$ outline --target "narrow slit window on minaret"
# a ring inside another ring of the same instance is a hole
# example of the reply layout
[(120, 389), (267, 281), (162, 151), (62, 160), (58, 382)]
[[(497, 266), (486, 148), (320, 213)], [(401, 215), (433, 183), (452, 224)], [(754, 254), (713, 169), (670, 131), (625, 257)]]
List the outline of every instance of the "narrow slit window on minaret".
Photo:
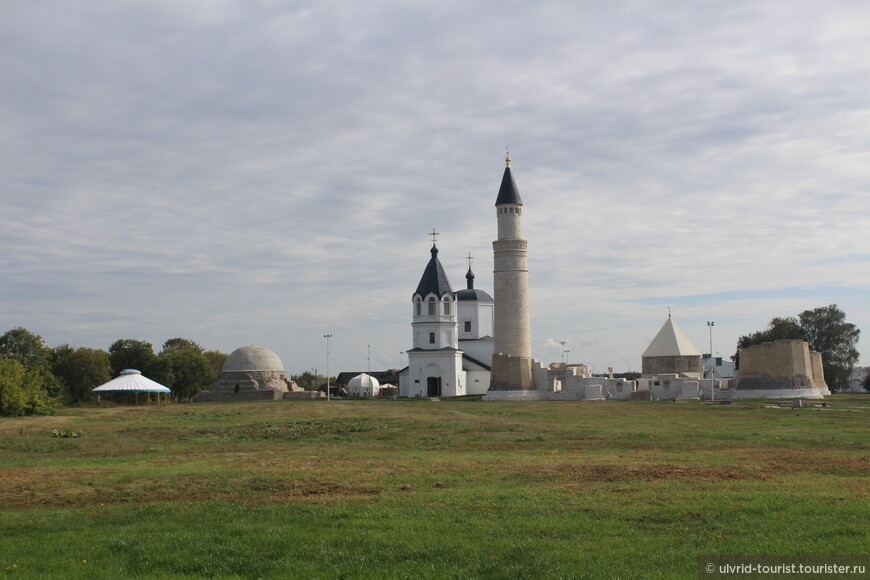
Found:
[(429, 335), (429, 342), (430, 344), (434, 344), (435, 342), (435, 332), (430, 332)]

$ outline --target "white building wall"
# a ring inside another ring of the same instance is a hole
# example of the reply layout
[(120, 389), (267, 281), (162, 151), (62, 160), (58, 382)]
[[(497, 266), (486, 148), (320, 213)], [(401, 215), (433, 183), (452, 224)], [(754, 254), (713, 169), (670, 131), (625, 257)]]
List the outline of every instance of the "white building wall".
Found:
[(466, 394), (472, 395), (475, 394), (485, 394), (488, 389), (490, 381), (490, 372), (486, 371), (466, 371), (465, 376)]
[(490, 367), (491, 364), (494, 342), (492, 338), (477, 340), (463, 340), (459, 342), (459, 346), (464, 353)]
[(462, 352), (457, 350), (447, 351), (424, 351), (408, 352), (409, 360), (409, 373), (405, 397), (428, 397), (429, 378), (440, 379), (440, 397), (458, 396), (466, 394), (465, 389), (465, 374), (462, 370)]

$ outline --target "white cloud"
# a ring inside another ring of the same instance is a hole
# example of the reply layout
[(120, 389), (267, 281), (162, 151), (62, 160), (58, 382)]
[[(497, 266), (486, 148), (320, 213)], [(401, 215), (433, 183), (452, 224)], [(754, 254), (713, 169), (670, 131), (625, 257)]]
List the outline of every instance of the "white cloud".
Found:
[[(771, 318), (836, 301), (859, 327), (867, 327), (870, 272), (848, 258), (870, 247), (870, 220), (862, 210), (870, 178), (866, 136), (870, 131), (869, 7), (859, 2), (732, 3), (449, 3), (413, 6), (388, 1), (360, 6), (329, 2), (290, 5), (228, 2), (189, 3), (29, 3), (7, 6), (0, 28), (0, 248), (0, 319), (5, 327), (24, 325), (51, 342), (105, 347), (116, 338), (141, 337), (157, 344), (177, 334), (226, 351), (253, 342), (274, 348), (291, 372), (325, 364), (321, 334), (335, 333), (334, 368), (364, 368), (366, 344), (372, 344), (373, 367), (394, 366), (410, 340), (408, 301), (428, 257), (427, 231), (437, 226), (442, 260), (455, 287), (462, 287), (466, 253), (474, 254), (478, 288), (491, 289), (491, 241), (495, 234), (493, 207), (504, 145), (511, 145), (515, 175), (526, 206), (534, 341), (541, 359), (558, 360), (552, 341), (569, 340), (572, 358), (604, 367), (639, 366), (640, 354), (665, 319), (667, 303), (698, 349), (708, 349), (706, 319), (715, 318), (714, 349), (728, 355), (738, 335), (760, 328)], [(758, 290), (768, 293), (733, 300), (721, 292)], [(796, 287), (817, 289), (795, 296)]]

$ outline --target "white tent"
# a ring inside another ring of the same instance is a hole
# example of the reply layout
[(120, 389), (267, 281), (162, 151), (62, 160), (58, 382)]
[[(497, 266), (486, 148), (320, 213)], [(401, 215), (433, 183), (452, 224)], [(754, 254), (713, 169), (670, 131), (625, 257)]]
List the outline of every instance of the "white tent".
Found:
[(98, 395), (113, 393), (131, 393), (136, 395), (135, 399), (138, 403), (138, 393), (158, 393), (158, 405), (160, 400), (159, 393), (171, 393), (170, 389), (142, 375), (140, 371), (133, 369), (127, 369), (122, 371), (120, 375), (114, 379), (96, 388), (92, 389), (92, 392)]
[(350, 379), (347, 386), (348, 394), (354, 397), (373, 397), (378, 395), (380, 385), (377, 379), (366, 373), (363, 373)]

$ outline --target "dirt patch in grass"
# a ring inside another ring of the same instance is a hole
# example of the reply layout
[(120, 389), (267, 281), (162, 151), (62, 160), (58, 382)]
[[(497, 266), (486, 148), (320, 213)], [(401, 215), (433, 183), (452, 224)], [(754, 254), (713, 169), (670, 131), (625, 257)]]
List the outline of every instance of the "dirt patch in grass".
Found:
[(88, 482), (100, 478), (106, 470), (88, 469), (49, 469), (27, 468), (7, 468), (0, 471), (0, 508), (68, 505), (81, 502), (82, 496), (89, 496), (89, 503), (93, 494), (93, 487)]
[(668, 464), (644, 465), (596, 464), (572, 464), (564, 463), (547, 466), (528, 466), (521, 469), (523, 473), (539, 480), (546, 480), (569, 485), (576, 483), (598, 482), (665, 481), (716, 481), (765, 479), (763, 474), (720, 467), (703, 467)]
[(749, 465), (768, 475), (776, 475), (800, 472), (813, 473), (819, 473), (830, 475), (864, 477), (870, 472), (870, 457), (837, 457), (831, 454), (817, 451), (786, 449), (763, 449), (750, 452), (743, 451), (735, 459), (743, 465)]
[(168, 479), (152, 476), (137, 478), (113, 479), (111, 471), (91, 469), (50, 469), (20, 468), (0, 470), (0, 509), (127, 503), (146, 503), (169, 500), (198, 501), (245, 501), (264, 502), (313, 501), (317, 502), (344, 501), (356, 498), (371, 498), (383, 492), (383, 488), (370, 485), (359, 485), (320, 478), (288, 478), (257, 476), (240, 479), (217, 479), (207, 476), (192, 476)]

